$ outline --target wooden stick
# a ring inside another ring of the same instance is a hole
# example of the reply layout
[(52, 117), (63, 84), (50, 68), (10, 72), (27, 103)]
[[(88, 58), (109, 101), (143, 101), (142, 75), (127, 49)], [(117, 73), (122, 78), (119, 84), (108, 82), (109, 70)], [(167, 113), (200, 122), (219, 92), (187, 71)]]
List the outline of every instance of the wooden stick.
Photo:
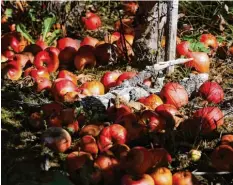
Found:
[[(165, 60), (174, 60), (176, 56), (176, 40), (177, 30), (178, 12), (178, 4), (179, 0), (172, 0), (167, 2), (167, 7), (168, 5), (167, 12), (167, 29), (165, 49)], [(174, 72), (174, 66), (170, 66), (167, 71), (168, 76), (169, 75)]]

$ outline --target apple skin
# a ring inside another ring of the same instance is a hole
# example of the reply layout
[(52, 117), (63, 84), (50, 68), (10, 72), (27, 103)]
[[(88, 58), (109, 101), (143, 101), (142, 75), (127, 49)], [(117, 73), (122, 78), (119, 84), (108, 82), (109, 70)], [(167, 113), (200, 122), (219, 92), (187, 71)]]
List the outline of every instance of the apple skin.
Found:
[(166, 124), (165, 120), (156, 113), (154, 111), (148, 110), (146, 110), (142, 112), (140, 116), (139, 123), (140, 124), (144, 126), (146, 131), (148, 130), (150, 132), (163, 132), (166, 128)]
[(100, 26), (101, 28), (101, 20), (99, 16), (93, 13), (89, 12), (87, 12), (85, 17), (82, 17), (82, 20), (85, 25), (85, 28), (88, 30), (95, 30), (99, 28)]
[(7, 63), (6, 67), (4, 69), (4, 73), (7, 78), (13, 81), (19, 80), (23, 72), (22, 69), (21, 65), (18, 61), (14, 60), (9, 60)]
[(231, 134), (227, 134), (223, 136), (222, 135), (221, 141), (221, 145), (228, 145), (232, 147), (233, 147), (233, 135)]
[(60, 114), (61, 110), (63, 109), (63, 105), (59, 103), (55, 102), (50, 103), (46, 104), (45, 104), (41, 106), (41, 110), (43, 111), (43, 114), (46, 118), (47, 117), (55, 113), (56, 114)]
[(93, 161), (92, 155), (89, 153), (81, 151), (75, 151), (71, 153), (67, 156), (66, 161), (67, 166), (69, 174), (75, 173), (75, 171), (80, 169), (89, 162)]
[(149, 150), (145, 148), (140, 146), (138, 146), (131, 149), (126, 157), (122, 162), (123, 168), (130, 174), (141, 175), (146, 173), (152, 165), (151, 164), (152, 156), (151, 152), (147, 151)]
[(207, 54), (208, 53), (202, 52), (190, 52), (186, 55), (188, 58), (192, 58), (194, 59), (190, 61), (185, 63), (184, 65), (187, 67), (191, 68), (195, 68), (196, 71), (200, 73), (208, 73), (210, 68), (210, 62), (211, 60)]
[(165, 84), (160, 92), (160, 97), (165, 101), (163, 102), (167, 104), (171, 104), (173, 105), (178, 109), (187, 104), (188, 102), (188, 94), (184, 87), (181, 85), (177, 83), (173, 82), (169, 82)]
[(139, 178), (135, 178), (129, 175), (124, 175), (121, 180), (121, 185), (155, 185), (154, 182), (153, 178), (149, 175), (148, 174), (144, 174)]
[(15, 55), (14, 51), (8, 50), (6, 50), (2, 52), (2, 55), (9, 59), (10, 58), (14, 56)]
[(8, 59), (11, 60), (17, 61), (17, 63), (19, 63), (23, 69), (25, 67), (27, 63), (30, 63), (30, 59), (29, 56), (28, 56), (24, 54), (16, 54), (14, 55)]
[(128, 106), (127, 106), (123, 104), (119, 104), (121, 105), (112, 106), (107, 109), (107, 113), (109, 117), (112, 121), (119, 122), (120, 119), (121, 121), (121, 118), (127, 115), (132, 113), (131, 107), (130, 109)]
[(149, 152), (151, 152), (152, 157), (151, 164), (152, 162), (152, 166), (156, 167), (160, 167), (167, 166), (172, 162), (172, 158), (170, 154), (168, 153), (166, 149), (162, 148), (153, 148), (155, 149), (150, 149)]
[(100, 41), (97, 39), (89, 36), (85, 36), (87, 37), (83, 37), (85, 38), (81, 41), (80, 46), (89, 45), (93, 47), (97, 46), (95, 45)]
[(203, 44), (207, 47), (210, 47), (214, 49), (217, 49), (218, 48), (218, 44), (217, 40), (215, 36), (211, 34), (202, 34), (200, 38), (200, 42), (205, 43)]
[[(134, 20), (129, 18), (125, 18), (120, 20), (119, 20), (115, 22), (115, 30), (119, 32), (123, 29), (123, 33), (129, 35), (127, 34), (132, 35), (136, 34), (135, 33), (134, 31), (133, 24), (132, 26)], [(122, 25), (121, 23), (122, 21)]]
[(103, 125), (99, 125), (89, 124), (91, 125), (87, 125), (81, 129), (80, 134), (82, 136), (86, 135), (90, 135), (94, 137), (96, 137), (100, 134), (101, 130), (105, 127)]
[(59, 114), (53, 113), (55, 114), (50, 115), (48, 119), (47, 120), (48, 126), (51, 127), (58, 127), (62, 128), (62, 120)]
[(123, 7), (125, 14), (130, 15), (135, 15), (139, 7), (139, 6), (138, 2), (123, 2)]
[(81, 90), (82, 94), (87, 96), (92, 95), (103, 95), (105, 92), (104, 86), (101, 82), (97, 81), (90, 81), (92, 82), (87, 82), (83, 84), (79, 87), (79, 90)]
[(108, 150), (115, 144), (122, 144), (126, 143), (127, 136), (127, 132), (125, 128), (122, 126), (118, 124), (113, 124), (111, 125), (106, 127), (102, 129), (98, 138), (97, 143), (100, 151), (103, 152)]
[(36, 40), (35, 44), (41, 47), (42, 50), (44, 50), (49, 46), (46, 44), (47, 43), (43, 41), (41, 36), (38, 40)]
[(59, 56), (60, 50), (58, 48), (51, 46), (49, 48), (48, 46), (45, 50), (45, 51), (52, 52), (56, 55)]
[(54, 72), (58, 69), (59, 65), (59, 60), (57, 55), (52, 52), (46, 51), (42, 51), (40, 52), (35, 56), (34, 63), (35, 67), (38, 68), (44, 66), (44, 64), (45, 64), (47, 68), (50, 73)]
[(197, 185), (199, 184), (196, 178), (188, 171), (178, 171), (180, 172), (175, 172), (177, 173), (173, 174), (172, 181), (173, 179), (173, 185)]
[(35, 79), (39, 78), (39, 77), (43, 78), (50, 79), (49, 73), (47, 69), (47, 68), (42, 66), (42, 67), (37, 68), (39, 69), (32, 67), (27, 68), (24, 72), (24, 77), (29, 76), (30, 76)]
[(172, 175), (171, 171), (167, 168), (163, 167), (161, 167), (156, 169), (149, 175), (153, 178), (154, 182), (155, 185), (172, 185)]
[(77, 76), (71, 72), (66, 70), (62, 70), (60, 71), (59, 72), (57, 78), (63, 78), (67, 79), (71, 81), (76, 85), (77, 85)]
[(120, 32), (116, 32), (112, 33), (109, 37), (109, 35), (107, 35), (104, 37), (104, 41), (107, 43), (110, 43), (111, 44), (120, 39)]
[(66, 38), (62, 38), (57, 41), (57, 48), (61, 51), (68, 47), (72, 47), (73, 48), (77, 51), (79, 49), (79, 45), (78, 41), (68, 37), (64, 37)]
[(104, 86), (107, 92), (111, 87), (114, 87), (116, 82), (118, 78), (121, 74), (120, 72), (116, 71), (109, 71), (105, 73), (104, 74), (101, 79), (101, 82)]
[(34, 113), (30, 114), (29, 121), (30, 126), (32, 126), (34, 128), (39, 130), (43, 128), (44, 126), (42, 114), (39, 112), (32, 112)]
[(186, 41), (184, 41), (182, 42), (178, 44), (177, 43), (176, 49), (178, 57), (179, 56), (188, 56), (186, 55), (192, 51), (189, 50), (190, 44), (190, 42)]
[(42, 139), (45, 144), (51, 149), (57, 152), (62, 152), (62, 153), (66, 151), (71, 145), (71, 137), (69, 133), (65, 130), (61, 128), (57, 127), (49, 127), (43, 134)]
[(60, 114), (61, 118), (64, 124), (67, 125), (74, 122), (75, 120), (76, 115), (75, 114), (75, 109), (73, 108), (66, 108), (62, 110), (61, 109)]
[(159, 96), (155, 94), (152, 94), (147, 97), (144, 97), (137, 100), (141, 103), (142, 103), (148, 107), (149, 109), (154, 110), (155, 110), (155, 108), (162, 104), (163, 104), (163, 102)]
[(118, 52), (120, 55), (124, 55), (124, 53), (127, 53), (128, 56), (134, 55), (133, 49), (132, 47), (134, 39), (134, 36), (132, 35), (127, 34), (123, 36), (122, 34), (119, 40), (117, 40), (117, 41), (116, 45), (117, 43)]
[(52, 86), (52, 82), (47, 78), (42, 77), (38, 77), (37, 79), (36, 77), (36, 82), (37, 86), (36, 91), (39, 92), (43, 91), (44, 90), (48, 90), (46, 89), (50, 90)]
[(125, 144), (115, 144), (114, 146), (110, 148), (110, 150), (118, 160), (121, 160), (126, 157), (128, 153), (130, 150), (129, 146), (128, 146)]
[(137, 73), (135, 72), (125, 72), (121, 74), (118, 78), (116, 82), (116, 86), (118, 86), (125, 80), (127, 80), (134, 77), (134, 75), (135, 77)]
[[(78, 94), (78, 89), (76, 85), (71, 81), (67, 79), (63, 78), (60, 78), (56, 79), (53, 83), (52, 88), (51, 90), (54, 97), (56, 101), (62, 101), (62, 102), (67, 100), (67, 101), (70, 99), (66, 99), (68, 95), (72, 93), (76, 93), (77, 96)], [(72, 98), (70, 100), (72, 103)], [(74, 96), (74, 98), (73, 101), (75, 98)]]
[(69, 133), (73, 134), (78, 132), (79, 130), (79, 122), (76, 120), (74, 121), (73, 122), (68, 124), (67, 127), (67, 131), (68, 129)]
[(80, 141), (80, 146), (82, 151), (90, 153), (94, 155), (97, 155), (98, 153), (98, 147), (96, 141), (94, 137), (89, 135), (86, 135), (82, 137)]
[(211, 161), (214, 167), (219, 171), (232, 171), (233, 169), (233, 162), (232, 158), (233, 154), (233, 148), (229, 145), (221, 145), (216, 148), (215, 149), (211, 155)]
[(74, 59), (74, 64), (77, 70), (82, 70), (87, 67), (94, 67), (96, 64), (96, 59), (94, 53), (95, 48), (89, 45), (85, 45), (81, 47), (79, 48), (81, 49), (79, 49), (77, 54)]

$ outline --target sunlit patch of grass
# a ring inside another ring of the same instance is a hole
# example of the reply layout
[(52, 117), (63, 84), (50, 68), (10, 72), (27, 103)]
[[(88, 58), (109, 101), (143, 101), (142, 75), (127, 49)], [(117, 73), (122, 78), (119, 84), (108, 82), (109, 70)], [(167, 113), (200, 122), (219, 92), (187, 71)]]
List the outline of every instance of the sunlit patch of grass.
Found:
[(22, 127), (21, 122), (20, 124), (20, 120), (15, 119), (16, 115), (16, 112), (14, 112), (3, 107), (1, 109), (1, 117), (2, 127), (6, 126), (11, 127), (18, 129)]

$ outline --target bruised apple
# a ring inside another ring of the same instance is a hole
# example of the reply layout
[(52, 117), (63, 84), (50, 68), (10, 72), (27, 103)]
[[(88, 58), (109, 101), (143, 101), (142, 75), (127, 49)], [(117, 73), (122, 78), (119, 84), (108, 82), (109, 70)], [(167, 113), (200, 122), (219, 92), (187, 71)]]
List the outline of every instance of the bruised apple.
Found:
[(118, 78), (121, 74), (120, 72), (116, 71), (110, 71), (106, 72), (103, 76), (102, 75), (101, 82), (104, 86), (107, 92), (111, 87), (114, 87)]
[(44, 133), (42, 137), (42, 139), (46, 146), (47, 146), (51, 149), (57, 152), (65, 152), (71, 145), (71, 137), (69, 133), (65, 130), (61, 128), (57, 127), (49, 127)]
[(50, 79), (42, 77), (37, 77), (36, 80), (36, 87), (37, 85), (36, 90), (38, 92), (40, 92), (44, 90), (49, 89), (47, 90), (51, 89), (52, 85), (52, 81), (51, 83)]
[(94, 47), (93, 47), (89, 45), (83, 45), (85, 46), (81, 46), (80, 49), (79, 49), (77, 54), (74, 59), (74, 64), (77, 70), (82, 70), (87, 67), (91, 67), (91, 68), (95, 66), (96, 64), (96, 59), (94, 53)]
[(177, 44), (176, 49), (178, 57), (179, 56), (187, 56), (188, 54), (188, 53), (192, 52), (189, 50), (190, 44), (190, 42), (186, 41), (182, 41), (181, 43)]
[(38, 77), (43, 78), (50, 79), (49, 73), (47, 69), (47, 68), (42, 66), (42, 67), (37, 68), (31, 67), (27, 68), (24, 72), (24, 77), (29, 76), (30, 76), (35, 79), (40, 78)]
[(141, 175), (146, 173), (150, 167), (152, 167), (151, 163), (152, 157), (151, 152), (147, 151), (149, 150), (143, 147), (138, 146), (133, 148), (129, 151), (129, 152), (124, 161), (122, 164), (127, 172), (131, 174)]
[(22, 69), (21, 64), (17, 61), (13, 60), (9, 60), (7, 63), (6, 67), (4, 69), (4, 73), (7, 78), (13, 81), (15, 81), (19, 79), (20, 79), (21, 76), (23, 72)]
[(96, 155), (98, 152), (98, 147), (96, 141), (94, 137), (89, 135), (86, 135), (82, 137), (80, 141), (80, 146), (82, 151), (90, 153), (94, 155)]
[(206, 47), (210, 47), (214, 49), (217, 49), (218, 45), (218, 44), (217, 40), (215, 36), (211, 34), (202, 34), (200, 38), (200, 42), (202, 42)]
[(126, 141), (127, 137), (127, 133), (126, 129), (122, 126), (118, 124), (113, 124), (111, 125), (106, 127), (102, 129), (98, 138), (98, 139), (97, 143), (100, 150), (102, 152), (106, 151), (111, 148), (114, 144), (124, 144)]
[(121, 180), (121, 185), (155, 185), (154, 182), (153, 178), (150, 175), (146, 174), (141, 175), (143, 176), (138, 177), (134, 177), (130, 175), (124, 175)]
[(94, 137), (97, 137), (101, 131), (104, 127), (103, 125), (99, 125), (89, 124), (91, 125), (87, 125), (81, 129), (80, 134), (82, 136), (86, 135), (90, 135)]

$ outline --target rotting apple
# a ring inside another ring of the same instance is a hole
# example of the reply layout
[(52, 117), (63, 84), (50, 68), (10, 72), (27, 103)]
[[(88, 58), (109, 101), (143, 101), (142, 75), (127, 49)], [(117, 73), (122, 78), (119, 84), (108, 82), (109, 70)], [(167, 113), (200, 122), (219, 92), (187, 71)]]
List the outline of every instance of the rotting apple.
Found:
[(73, 122), (68, 124), (67, 126), (67, 130), (71, 133), (74, 134), (72, 133), (77, 133), (79, 130), (79, 122), (76, 120), (74, 121)]
[(66, 162), (69, 174), (76, 173), (74, 172), (84, 167), (84, 165), (86, 165), (92, 161), (93, 161), (92, 155), (89, 153), (81, 151), (75, 151), (69, 154), (68, 155), (66, 159)]
[(214, 167), (219, 171), (232, 171), (233, 167), (233, 162), (232, 158), (233, 154), (233, 148), (231, 146), (227, 145), (221, 145), (216, 148), (215, 149), (211, 155), (211, 161)]
[(99, 41), (99, 40), (90, 36), (85, 36), (87, 37), (83, 37), (85, 38), (81, 41), (80, 46), (89, 45), (93, 47), (97, 46), (96, 45)]
[(61, 129), (62, 125), (62, 121), (61, 118), (59, 114), (53, 113), (55, 114), (50, 115), (47, 120), (48, 126), (51, 127), (60, 127)]
[(63, 78), (57, 78), (53, 83), (52, 88), (51, 90), (54, 97), (56, 101), (64, 101), (71, 102), (75, 101), (78, 97), (79, 92), (77, 86), (71, 81), (67, 79)]
[(63, 105), (59, 103), (55, 102), (53, 102), (51, 103), (45, 104), (41, 106), (41, 110), (42, 110), (44, 116), (47, 117), (55, 113), (58, 114), (60, 114), (60, 112), (63, 108)]
[(49, 73), (46, 67), (40, 66), (42, 67), (37, 68), (31, 67), (27, 68), (24, 72), (24, 77), (29, 76), (30, 76), (35, 79), (39, 78), (40, 77), (48, 79), (50, 79)]
[(202, 73), (207, 73), (209, 72), (210, 64), (210, 59), (208, 55), (206, 54), (208, 53), (202, 52), (190, 52), (186, 55), (188, 58), (192, 58), (194, 59), (190, 61), (186, 63), (185, 62), (185, 66), (190, 68), (194, 68), (197, 72)]
[(172, 185), (172, 175), (171, 171), (168, 168), (162, 167), (158, 168), (157, 168), (149, 175), (153, 178), (154, 182), (155, 185)]
[(145, 130), (151, 132), (164, 132), (166, 128), (166, 124), (165, 120), (161, 117), (155, 112), (150, 110), (146, 110), (142, 112), (139, 119), (139, 125), (140, 123), (143, 127), (144, 125)]
[(150, 149), (149, 152), (151, 152), (152, 158), (151, 163), (153, 167), (162, 167), (167, 166), (172, 162), (172, 158), (171, 156), (166, 149), (162, 148), (152, 148), (154, 149)]
[(231, 134), (225, 134), (227, 135), (223, 135), (221, 139), (221, 145), (228, 145), (232, 147), (233, 147), (233, 135)]
[(43, 133), (42, 140), (45, 144), (47, 146), (51, 149), (57, 152), (62, 152), (62, 153), (66, 151), (71, 145), (71, 137), (69, 133), (65, 130), (61, 128), (57, 127), (50, 127)]
[(114, 106), (112, 106), (107, 109), (107, 113), (109, 117), (112, 121), (116, 121), (117, 122), (123, 117), (127, 115), (132, 113), (132, 112), (131, 108), (123, 104), (119, 104), (118, 106), (117, 104)]
[(90, 81), (92, 82), (87, 82), (83, 84), (79, 87), (79, 89), (81, 92), (81, 94), (89, 96), (90, 95), (103, 95), (105, 92), (104, 86), (101, 82), (97, 81)]
[(80, 134), (82, 136), (86, 135), (90, 135), (94, 137), (96, 137), (100, 134), (101, 130), (105, 127), (103, 125), (99, 125), (89, 124), (91, 125), (87, 125), (81, 129)]
[(4, 73), (7, 78), (13, 81), (19, 80), (23, 72), (22, 69), (21, 64), (17, 61), (13, 60), (9, 60), (7, 63), (6, 67), (4, 69)]
[(85, 28), (89, 30), (95, 30), (99, 28), (100, 26), (101, 28), (101, 23), (102, 25), (100, 17), (96, 14), (89, 12), (87, 12), (85, 17), (82, 17), (82, 20), (85, 25)]
[(181, 43), (177, 44), (176, 49), (178, 56), (188, 56), (186, 55), (192, 51), (189, 50), (190, 44), (190, 42), (188, 41), (182, 41)]
[(99, 135), (97, 142), (99, 149), (102, 152), (106, 151), (111, 148), (114, 144), (124, 144), (126, 141), (127, 137), (127, 133), (126, 129), (122, 126), (118, 124), (113, 124), (111, 125), (106, 127), (102, 129)]
[(114, 156), (116, 156), (116, 158), (120, 160), (126, 157), (128, 153), (130, 150), (129, 146), (128, 146), (125, 144), (115, 144), (114, 146), (110, 148), (110, 151), (113, 152)]
[(142, 103), (148, 107), (149, 109), (154, 110), (155, 110), (155, 108), (162, 104), (163, 104), (163, 102), (159, 96), (155, 94), (152, 94), (147, 97), (143, 97), (137, 100), (141, 103)]
[(121, 180), (121, 185), (155, 185), (154, 182), (153, 178), (149, 175), (148, 174), (144, 174), (139, 177), (135, 177), (130, 175), (128, 175), (127, 174), (123, 176)]
[(97, 155), (98, 153), (98, 147), (96, 141), (94, 137), (89, 135), (86, 135), (82, 137), (80, 141), (80, 147), (82, 151), (90, 153), (94, 155)]
[(63, 78), (67, 79), (71, 81), (76, 85), (77, 85), (77, 76), (71, 72), (66, 70), (62, 70), (60, 71), (59, 72), (57, 78)]
[(52, 52), (48, 51), (43, 51), (39, 52), (35, 57), (34, 62), (35, 67), (38, 68), (44, 66), (46, 66), (48, 70), (48, 72), (53, 73), (51, 72), (55, 72), (58, 69), (59, 65), (59, 60), (57, 55)]
[(64, 124), (67, 125), (74, 122), (75, 120), (76, 115), (75, 113), (75, 109), (73, 108), (66, 108), (62, 110), (61, 109), (60, 116), (61, 114), (61, 118)]
[(104, 86), (107, 92), (111, 87), (114, 87), (116, 82), (118, 78), (121, 74), (120, 72), (116, 71), (109, 71), (105, 73), (104, 74), (101, 79), (101, 82)]
[(95, 51), (95, 55), (97, 62), (98, 65), (107, 65), (111, 63), (112, 56), (114, 55), (115, 49), (113, 45), (109, 43), (104, 43), (102, 44), (101, 44), (97, 46), (96, 45)]
[(11, 60), (17, 61), (17, 64), (18, 62), (23, 69), (29, 61), (30, 63), (30, 59), (27, 55), (21, 54), (16, 54), (14, 55), (8, 59)]
[(94, 53), (94, 47), (87, 45), (85, 45), (81, 47), (80, 48), (77, 54), (74, 59), (74, 64), (77, 70), (82, 70), (87, 67), (94, 67), (96, 64), (96, 59)]
[(200, 86), (199, 91), (200, 95), (205, 98), (208, 102), (219, 103), (223, 100), (224, 96), (224, 93), (222, 88), (217, 82), (213, 82), (207, 81), (205, 82)]
[(172, 181), (173, 181), (173, 185), (197, 185), (199, 184), (197, 179), (193, 176), (191, 172), (187, 171), (178, 171), (180, 172), (175, 172), (177, 173), (173, 174)]
[(33, 112), (32, 114), (31, 112), (29, 119), (28, 118), (29, 123), (33, 128), (38, 129), (42, 129), (44, 125), (43, 120), (42, 114), (39, 112)]
[(40, 92), (44, 90), (50, 90), (52, 86), (52, 82), (47, 78), (41, 77), (37, 77), (36, 80), (36, 87), (37, 85), (36, 90), (38, 92)]
[(218, 48), (218, 44), (217, 40), (215, 36), (211, 34), (202, 34), (200, 38), (200, 42), (205, 43), (203, 44), (207, 47), (211, 47), (212, 49), (216, 49)]
[(223, 125), (224, 121), (224, 116), (221, 110), (217, 107), (203, 107), (205, 108), (198, 109), (193, 115), (193, 117), (196, 123), (197, 129), (200, 129), (201, 133), (206, 134), (210, 133), (211, 132), (215, 129), (216, 129), (220, 126)]
[(123, 168), (125, 168), (126, 171), (131, 174), (140, 175), (144, 174), (148, 171), (151, 166), (152, 168), (151, 164), (152, 156), (151, 152), (147, 151), (149, 150), (145, 148), (140, 146), (138, 146), (133, 148), (132, 148), (122, 162)]
[(181, 85), (177, 83), (173, 82), (169, 82), (165, 84), (160, 92), (160, 96), (164, 101), (167, 104), (171, 104), (175, 106), (176, 108), (180, 108), (185, 105), (188, 104), (188, 94), (184, 87)]

